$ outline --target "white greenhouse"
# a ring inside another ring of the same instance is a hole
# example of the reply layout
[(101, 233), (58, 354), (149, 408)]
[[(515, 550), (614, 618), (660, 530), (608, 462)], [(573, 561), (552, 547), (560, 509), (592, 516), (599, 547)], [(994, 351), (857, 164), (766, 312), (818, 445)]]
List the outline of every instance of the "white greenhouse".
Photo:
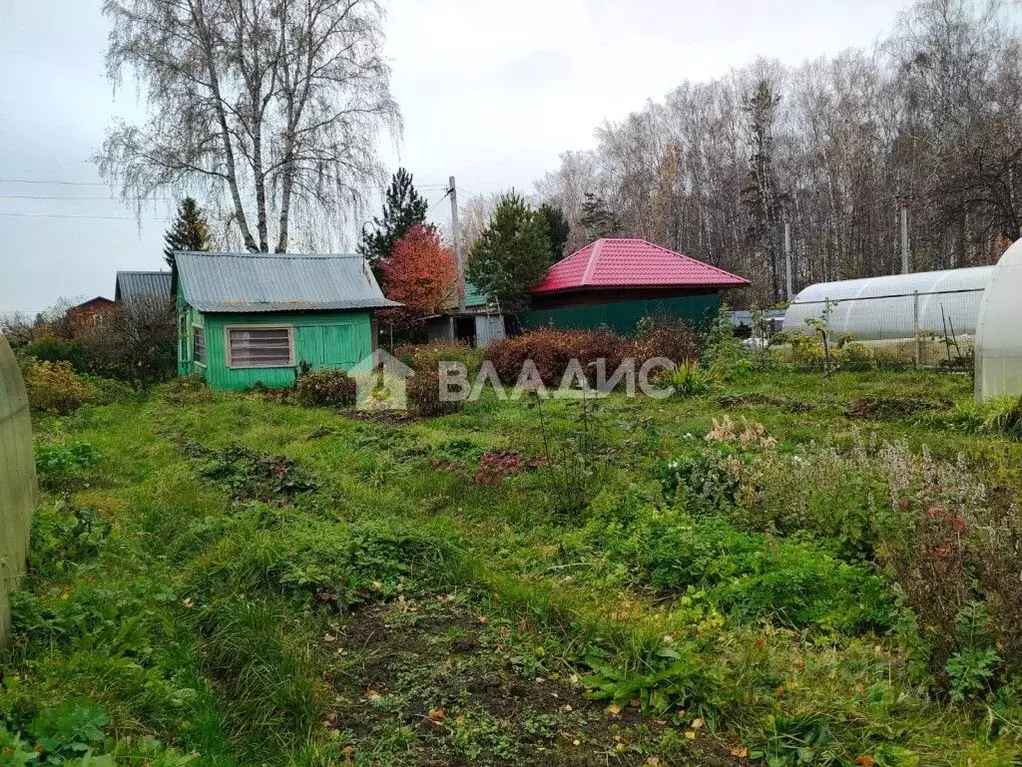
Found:
[[(822, 319), (829, 301), (831, 306), (828, 327), (836, 335), (850, 334), (860, 341), (882, 341), (915, 338), (918, 331), (928, 331), (940, 336), (945, 334), (958, 336), (975, 334), (984, 291), (996, 267), (988, 266), (944, 271), (907, 274), (817, 284), (808, 287), (796, 296), (785, 315), (783, 329), (790, 332), (813, 332), (806, 321)], [(1022, 285), (1016, 283), (1018, 296)]]
[(1022, 241), (1017, 241), (1002, 257), (985, 292), (980, 309), (976, 339), (976, 398), (981, 401), (999, 396), (1022, 395)]

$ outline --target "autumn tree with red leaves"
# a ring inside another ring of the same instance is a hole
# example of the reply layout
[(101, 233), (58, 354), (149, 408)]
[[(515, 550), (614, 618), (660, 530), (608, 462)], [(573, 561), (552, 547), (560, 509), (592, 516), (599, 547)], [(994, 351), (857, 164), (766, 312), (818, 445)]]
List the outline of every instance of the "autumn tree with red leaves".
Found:
[(451, 250), (445, 247), (435, 232), (421, 225), (415, 225), (394, 247), (390, 257), (381, 264), (384, 292), (387, 297), (404, 305), (405, 315), (420, 316), (440, 313), (457, 302), (459, 281), (455, 257)]

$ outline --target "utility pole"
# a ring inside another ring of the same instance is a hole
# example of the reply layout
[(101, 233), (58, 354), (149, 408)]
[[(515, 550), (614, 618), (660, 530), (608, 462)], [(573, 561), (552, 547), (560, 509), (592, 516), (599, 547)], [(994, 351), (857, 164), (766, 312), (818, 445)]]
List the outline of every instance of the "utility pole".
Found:
[(784, 228), (784, 243), (786, 262), (786, 297), (788, 302), (793, 301), (793, 286), (792, 263), (791, 236), (791, 229), (790, 222), (785, 221)]
[(909, 208), (910, 204), (908, 198), (899, 198), (901, 229), (901, 245), (902, 273), (907, 275), (910, 271), (910, 250), (909, 227)]
[(453, 175), (449, 179), (449, 193), (451, 201), (452, 217), (452, 229), (453, 245), (458, 272), (459, 286), (459, 312), (463, 315), (466, 311), (466, 292), (464, 256), (461, 252), (459, 240), (459, 226), (456, 181)]

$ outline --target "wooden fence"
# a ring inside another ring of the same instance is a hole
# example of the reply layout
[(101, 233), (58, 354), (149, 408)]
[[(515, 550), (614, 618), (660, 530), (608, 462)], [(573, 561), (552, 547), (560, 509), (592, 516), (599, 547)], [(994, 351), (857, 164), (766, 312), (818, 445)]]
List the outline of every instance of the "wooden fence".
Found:
[(38, 496), (31, 425), (27, 395), (21, 373), (6, 339), (0, 334), (0, 647), (8, 640), (10, 624), (8, 596), (23, 571), (29, 540), (31, 516), (36, 505)]

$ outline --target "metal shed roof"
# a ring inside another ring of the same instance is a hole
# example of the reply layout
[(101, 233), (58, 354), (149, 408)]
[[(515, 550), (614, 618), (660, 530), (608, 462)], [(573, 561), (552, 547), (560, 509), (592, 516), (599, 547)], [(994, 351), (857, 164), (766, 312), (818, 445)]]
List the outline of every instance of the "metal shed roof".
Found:
[(385, 298), (371, 271), (366, 267), (362, 257), (351, 255), (258, 254), (180, 252), (175, 255), (181, 288), (186, 301), (200, 312), (221, 313), (376, 309), (401, 305)]
[(171, 272), (149, 271), (119, 271), (116, 276), (115, 299), (119, 301), (144, 296), (162, 296), (170, 297), (172, 293), (172, 276)]

